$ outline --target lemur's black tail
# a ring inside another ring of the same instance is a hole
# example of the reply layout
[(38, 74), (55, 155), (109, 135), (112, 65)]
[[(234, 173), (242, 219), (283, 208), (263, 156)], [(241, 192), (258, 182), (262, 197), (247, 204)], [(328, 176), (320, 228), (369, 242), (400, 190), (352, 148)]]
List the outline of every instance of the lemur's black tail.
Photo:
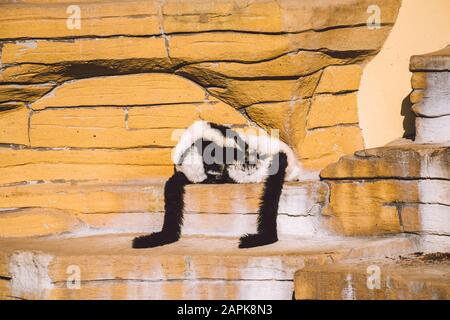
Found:
[(132, 248), (149, 248), (163, 245), (175, 242), (181, 237), (181, 229), (183, 222), (184, 196), (185, 186), (190, 183), (186, 176), (181, 172), (175, 172), (173, 176), (169, 178), (165, 185), (164, 193), (165, 199), (165, 213), (162, 231), (143, 236), (137, 237), (133, 240)]
[(270, 244), (278, 241), (277, 232), (277, 216), (280, 198), (286, 173), (286, 169), (288, 165), (287, 155), (284, 153), (279, 153), (274, 156), (271, 166), (279, 165), (277, 169), (269, 168), (269, 172), (275, 172), (267, 177), (264, 184), (264, 189), (260, 201), (260, 206), (258, 214), (257, 234), (248, 234), (241, 237), (239, 247), (242, 248), (248, 248)]

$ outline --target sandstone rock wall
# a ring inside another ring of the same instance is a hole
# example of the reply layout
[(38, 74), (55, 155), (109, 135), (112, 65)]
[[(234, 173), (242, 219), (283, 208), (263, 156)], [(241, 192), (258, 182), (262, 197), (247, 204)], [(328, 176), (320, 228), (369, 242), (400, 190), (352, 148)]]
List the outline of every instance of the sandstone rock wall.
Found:
[[(307, 169), (317, 170), (347, 154), (364, 147), (358, 122), (356, 97), (362, 68), (380, 49), (395, 21), (400, 1), (384, 0), (298, 1), (294, 0), (220, 1), (201, 0), (121, 1), (79, 1), (75, 4), (80, 11), (80, 28), (70, 28), (73, 2), (32, 0), (0, 3), (3, 16), (0, 20), (1, 69), (0, 74), (0, 142), (3, 146), (0, 151), (9, 160), (20, 154), (20, 159), (1, 163), (4, 180), (11, 184), (20, 181), (56, 179), (86, 179), (92, 171), (104, 179), (119, 175), (125, 177), (130, 173), (133, 178), (166, 176), (170, 174), (169, 148), (176, 142), (172, 138), (173, 130), (184, 128), (196, 118), (237, 125), (255, 124), (267, 129), (278, 129), (282, 138), (294, 148)], [(371, 14), (367, 8), (375, 4), (381, 9), (382, 19), (378, 28), (368, 28), (366, 24)]]

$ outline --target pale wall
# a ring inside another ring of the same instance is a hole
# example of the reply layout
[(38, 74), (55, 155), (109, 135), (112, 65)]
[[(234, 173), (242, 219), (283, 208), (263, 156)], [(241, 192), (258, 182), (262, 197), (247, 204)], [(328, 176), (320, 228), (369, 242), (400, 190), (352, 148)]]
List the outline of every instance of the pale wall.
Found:
[(401, 113), (402, 102), (411, 92), (409, 65), (409, 60), (412, 55), (427, 53), (441, 49), (450, 43), (450, 0), (404, 0), (401, 7), (397, 21), (381, 51), (366, 67), (363, 74), (358, 99), (360, 124), (365, 142), (366, 148), (381, 146), (403, 135), (403, 117)]

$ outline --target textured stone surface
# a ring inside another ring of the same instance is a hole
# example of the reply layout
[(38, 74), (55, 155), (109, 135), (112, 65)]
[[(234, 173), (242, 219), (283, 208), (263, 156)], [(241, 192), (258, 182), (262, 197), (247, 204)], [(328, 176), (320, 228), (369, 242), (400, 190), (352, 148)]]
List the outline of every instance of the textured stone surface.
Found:
[(36, 208), (27, 208), (2, 212), (0, 216), (0, 237), (25, 237), (36, 236), (55, 235), (67, 232), (73, 232), (82, 228), (82, 222), (73, 214), (57, 210), (47, 209), (44, 210)]
[(9, 143), (26, 145), (29, 143), (28, 134), (28, 125), (29, 111), (25, 105), (21, 103), (12, 103), (10, 104), (0, 104), (0, 143)]
[(0, 84), (0, 103), (20, 101), (25, 102), (31, 102), (41, 97), (52, 89), (55, 86), (51, 84), (33, 85), (24, 85), (10, 84), (4, 85)]
[(427, 54), (414, 56), (411, 58), (410, 69), (412, 71), (450, 71), (450, 45), (445, 48), (441, 50)]
[(67, 11), (70, 4), (56, 1), (48, 3), (38, 1), (36, 5), (10, 3), (1, 5), (5, 16), (0, 25), (0, 38), (43, 38), (89, 36), (104, 36), (121, 34), (126, 35), (144, 35), (159, 34), (159, 9), (157, 1), (132, 1), (125, 3), (117, 3), (110, 1), (105, 3), (91, 2), (84, 2), (81, 6), (82, 27), (80, 29), (74, 28), (67, 28), (66, 21), (70, 15)]
[[(270, 246), (247, 250), (237, 249), (237, 239), (201, 238), (182, 238), (177, 244), (146, 250), (133, 250), (130, 246), (133, 235), (114, 235), (93, 237), (65, 238), (31, 238), (24, 240), (0, 239), (0, 276), (11, 277), (10, 283), (2, 287), (1, 295), (33, 299), (160, 299), (168, 298), (181, 299), (240, 299), (291, 299), (293, 291), (293, 276), (295, 271), (306, 266), (326, 264), (330, 261), (342, 261), (364, 257), (378, 258), (413, 252), (418, 249), (415, 236), (374, 239), (365, 238), (345, 240), (341, 239), (314, 240), (296, 239), (284, 240)], [(71, 290), (67, 281), (73, 279), (74, 271), (80, 271), (81, 290)], [(31, 274), (35, 280), (30, 282), (24, 280)], [(70, 266), (78, 266), (78, 269), (69, 269)], [(204, 245), (207, 240), (208, 246)]]
[(418, 187), (414, 182), (400, 181), (379, 181), (362, 183), (354, 182), (328, 182), (330, 186), (330, 201), (327, 207), (324, 208), (323, 214), (330, 217), (326, 222), (330, 228), (339, 234), (350, 235), (370, 235), (384, 233), (397, 233), (402, 231), (402, 228), (398, 208), (395, 203), (400, 201), (403, 202), (415, 203), (419, 200)]
[(444, 143), (448, 144), (450, 141), (450, 128), (448, 124), (450, 120), (450, 104), (448, 103), (450, 98), (450, 45), (444, 49), (436, 52), (419, 56), (412, 56), (410, 63), (410, 69), (414, 72), (412, 78), (411, 82), (413, 89), (410, 100), (414, 104), (412, 109), (416, 116), (416, 141), (423, 143)]
[(86, 62), (100, 60), (111, 60), (138, 59), (145, 59), (153, 61), (156, 64), (169, 64), (164, 44), (163, 38), (101, 38), (99, 39), (77, 39), (73, 41), (59, 41), (37, 40), (31, 40), (4, 44), (2, 50), (2, 57), (1, 62), (6, 65), (14, 63), (23, 63), (48, 64), (74, 62)]
[(423, 117), (436, 117), (450, 115), (450, 107), (448, 103), (450, 97), (450, 93), (448, 88), (450, 85), (450, 72), (421, 72), (417, 73), (413, 73), (412, 80), (412, 86), (414, 90), (425, 90), (421, 100), (413, 106), (413, 110), (416, 115)]
[(450, 125), (449, 127), (450, 119), (450, 115), (433, 118), (416, 117), (416, 141), (420, 143), (441, 143), (450, 144)]
[[(0, 84), (4, 92), (4, 99), (10, 99), (11, 95), (31, 103), (34, 110), (59, 105), (89, 107), (156, 105), (178, 102), (178, 94), (191, 93), (191, 98), (182, 103), (213, 101), (214, 107), (199, 111), (200, 117), (222, 123), (243, 123), (246, 119), (231, 111), (226, 104), (236, 108), (257, 106), (252, 110), (240, 110), (259, 126), (280, 130), (283, 139), (299, 151), (308, 132), (305, 114), (309, 111), (302, 107), (289, 107), (289, 116), (284, 115), (285, 108), (277, 105), (309, 98), (320, 92), (339, 92), (356, 91), (359, 86), (360, 68), (379, 51), (396, 19), (400, 2), (383, 0), (304, 1), (285, 0), (281, 1), (259, 0), (244, 4), (237, 0), (215, 1), (204, 0), (186, 1), (130, 1), (125, 4), (118, 4), (114, 1), (91, 2), (85, 0), (81, 6), (81, 29), (67, 28), (68, 3), (36, 1), (32, 3), (2, 3), (6, 16), (0, 23), (0, 40), (9, 40), (2, 42)], [(187, 116), (162, 119), (155, 115), (137, 109), (129, 112), (128, 130), (102, 127), (105, 120), (101, 112), (92, 116), (99, 121), (99, 128), (82, 128), (78, 134), (73, 127), (40, 124), (38, 128), (30, 127), (32, 145), (43, 147), (126, 148), (148, 145), (171, 145), (161, 135), (169, 134), (146, 127), (145, 120), (172, 123), (168, 128), (186, 125), (196, 114), (179, 113)], [(131, 75), (154, 72), (176, 74), (194, 81), (204, 88), (206, 99), (195, 100), (198, 91), (176, 81), (147, 81), (145, 75)], [(305, 166), (316, 171), (341, 156), (331, 146), (320, 155), (313, 158), (306, 154)], [(381, 29), (370, 30), (366, 25), (369, 14), (366, 9), (375, 3), (383, 12)], [(353, 142), (337, 141), (337, 145), (359, 145), (362, 136), (359, 132), (352, 137)], [(255, 111), (259, 105), (269, 103), (276, 105), (270, 112)], [(15, 139), (5, 134), (5, 143), (23, 144), (23, 138)], [(55, 90), (44, 98), (35, 101), (47, 92), (35, 91), (56, 86)], [(337, 102), (330, 114), (340, 114), (341, 105)], [(319, 124), (329, 124), (328, 114), (322, 114), (325, 119), (317, 119)], [(145, 85), (154, 86), (152, 99), (147, 99), (149, 92)], [(335, 122), (348, 123), (349, 117)], [(318, 77), (322, 78), (316, 93)], [(105, 77), (103, 85), (98, 77)]]
[(272, 60), (252, 63), (234, 62), (207, 62), (188, 65), (179, 69), (179, 72), (196, 75), (195, 76), (203, 81), (213, 83), (222, 81), (227, 78), (239, 78), (244, 75), (247, 77), (296, 77), (308, 75), (320, 70), (325, 67), (332, 64), (343, 64), (352, 59), (348, 58), (339, 59), (325, 53), (312, 51), (304, 51), (300, 50), (276, 58)]
[(292, 146), (300, 145), (303, 141), (306, 131), (306, 119), (310, 104), (309, 98), (304, 100), (297, 100), (285, 102), (253, 104), (245, 109), (250, 118), (259, 123), (265, 130), (270, 130), (275, 127), (278, 131), (280, 138)]
[[(96, 232), (147, 232), (159, 230), (162, 225), (164, 208), (163, 181), (135, 181), (108, 183), (55, 181), (28, 185), (19, 185), (0, 188), (3, 194), (0, 198), (0, 210), (13, 212), (4, 216), (3, 223), (10, 226), (1, 236), (7, 237), (13, 234), (26, 234), (28, 229), (23, 229), (20, 223), (12, 223), (20, 218), (39, 219), (41, 230), (37, 223), (32, 223), (32, 231), (51, 234), (51, 230), (45, 229), (45, 219), (49, 212), (61, 212), (61, 220), (66, 222), (65, 216), (80, 220), (86, 232), (89, 228)], [(256, 225), (256, 215), (259, 205), (259, 199), (262, 189), (262, 184), (226, 185), (194, 185), (186, 187), (185, 206), (186, 215), (183, 234), (203, 234), (219, 236), (236, 236), (255, 231)], [(327, 187), (323, 182), (288, 183), (284, 188), (279, 205), (279, 235), (301, 235), (326, 234), (320, 227), (320, 210), (326, 203)], [(79, 232), (82, 228), (78, 225), (65, 231)], [(48, 223), (53, 223), (53, 216), (49, 216)], [(13, 213), (20, 210), (20, 215)], [(31, 212), (27, 208), (34, 208)]]
[(98, 77), (68, 82), (57, 88), (47, 95), (31, 104), (31, 108), (36, 112), (31, 113), (29, 134), (31, 146), (36, 147), (118, 148), (142, 147), (146, 146), (161, 147), (170, 147), (176, 144), (177, 135), (174, 129), (184, 129), (194, 121), (201, 119), (225, 123), (245, 125), (247, 121), (244, 117), (231, 107), (216, 99), (208, 96), (204, 89), (194, 83), (176, 75), (162, 74), (141, 74), (124, 76)]
[[(322, 30), (332, 26), (347, 26), (365, 24), (367, 19), (366, 11), (371, 2), (367, 0), (355, 2), (349, 1), (342, 1), (334, 9), (339, 10), (339, 14), (330, 15), (330, 6), (335, 6), (335, 2), (329, 0), (320, 2), (309, 0), (299, 3), (293, 0), (273, 1), (261, 0), (243, 4), (238, 1), (232, 0), (219, 1), (221, 0), (208, 1), (208, 6), (200, 5), (206, 1), (195, 1), (196, 5), (187, 2), (181, 3), (175, 0), (164, 1), (163, 10), (165, 31), (169, 33), (176, 32), (183, 32), (221, 30), (241, 30), (257, 32), (298, 32), (312, 30)], [(386, 10), (383, 20), (387, 23), (395, 22), (399, 1), (378, 0), (374, 2)]]
[(322, 213), (330, 218), (324, 222), (328, 228), (338, 234), (353, 235), (367, 235), (387, 233), (408, 232), (425, 233), (447, 236), (450, 230), (449, 217), (450, 182), (438, 180), (415, 181), (390, 180), (365, 180), (361, 181), (329, 181), (330, 189), (330, 202), (324, 209)]
[(357, 152), (353, 155), (343, 157), (336, 163), (330, 165), (321, 171), (321, 177), (325, 179), (363, 179), (394, 178), (417, 179), (445, 179), (450, 180), (450, 147), (443, 145), (414, 144), (413, 143), (400, 145), (363, 150)]
[(413, 257), (394, 260), (378, 260), (362, 263), (348, 263), (322, 267), (306, 268), (295, 273), (295, 298), (299, 300), (305, 299), (362, 300), (445, 300), (449, 299), (450, 281), (450, 266), (448, 259), (442, 261), (424, 260)]
[(419, 234), (423, 236), (425, 250), (434, 250), (448, 246), (450, 230), (450, 214), (449, 207), (450, 191), (449, 168), (449, 149), (448, 145), (407, 143), (359, 151), (352, 156), (346, 156), (340, 159), (337, 163), (330, 165), (321, 172), (322, 179), (326, 181), (330, 187), (329, 202), (322, 213), (330, 218), (324, 222), (331, 229), (340, 234), (353, 235), (366, 235), (384, 233), (408, 232)]
[[(1, 5), (7, 14), (1, 26), (0, 38), (47, 38), (87, 36), (136, 35), (159, 35), (161, 31), (160, 21), (166, 33), (211, 31), (218, 30), (239, 30), (257, 32), (294, 32), (325, 29), (331, 26), (347, 26), (365, 24), (367, 19), (366, 9), (372, 2), (366, 0), (355, 3), (348, 1), (341, 1), (338, 14), (330, 15), (329, 5), (334, 5), (333, 1), (324, 1), (319, 3), (310, 0), (299, 5), (293, 0), (281, 1), (272, 1), (260, 0), (245, 5), (236, 0), (218, 1), (195, 0), (195, 4), (185, 1), (162, 1), (130, 1), (126, 4), (117, 5), (114, 1), (96, 2), (85, 1), (81, 7), (81, 15), (85, 20), (81, 29), (67, 29), (65, 21), (69, 15), (66, 12), (68, 4), (63, 1), (50, 3), (42, 1), (32, 1), (37, 4), (33, 6), (13, 3)], [(385, 23), (394, 23), (399, 3), (398, 1), (377, 0), (376, 3), (387, 11), (383, 17)], [(120, 11), (120, 15), (113, 15)]]
[(64, 150), (64, 149), (55, 150), (42, 148), (38, 149), (21, 149), (13, 150), (4, 146), (0, 151), (1, 158), (0, 167), (0, 185), (23, 183), (33, 183), (37, 181), (84, 181), (120, 181), (132, 179), (164, 178), (173, 173), (173, 164), (170, 157), (172, 151), (167, 148), (136, 148), (123, 150), (105, 149)]
[(323, 127), (329, 127), (341, 124), (357, 124), (359, 120), (358, 118), (357, 103), (357, 95), (351, 92), (350, 94), (338, 95), (325, 94), (321, 95), (316, 95), (312, 101), (311, 108), (308, 115), (307, 126), (308, 129), (313, 129)]
[(141, 74), (137, 75), (130, 75), (92, 78), (69, 82), (62, 85), (57, 88), (45, 97), (34, 102), (31, 106), (33, 110), (39, 110), (47, 108), (60, 107), (116, 106), (152, 105), (157, 104), (171, 104), (193, 102), (202, 102), (205, 98), (205, 91), (194, 83), (178, 76), (165, 74)]
[[(221, 97), (224, 101), (237, 108), (259, 103), (267, 103), (285, 101), (290, 101), (294, 98), (308, 98), (312, 96), (317, 85), (321, 73), (316, 73), (309, 76), (299, 78), (298, 80), (230, 80), (226, 89), (220, 88), (210, 88), (211, 93), (215, 94)], [(247, 95), (248, 92), (252, 92), (252, 95)]]
[(325, 167), (327, 164), (335, 162), (342, 156), (363, 148), (363, 141), (361, 135), (360, 127), (353, 125), (343, 126), (335, 126), (327, 128), (321, 128), (308, 131), (305, 136), (302, 144), (297, 147), (297, 151), (305, 167), (314, 169), (315, 168)]
[(333, 66), (327, 67), (324, 71), (316, 90), (317, 93), (334, 93), (339, 92), (354, 91), (358, 90), (361, 76), (362, 74), (362, 68), (358, 65), (350, 65), (346, 66)]

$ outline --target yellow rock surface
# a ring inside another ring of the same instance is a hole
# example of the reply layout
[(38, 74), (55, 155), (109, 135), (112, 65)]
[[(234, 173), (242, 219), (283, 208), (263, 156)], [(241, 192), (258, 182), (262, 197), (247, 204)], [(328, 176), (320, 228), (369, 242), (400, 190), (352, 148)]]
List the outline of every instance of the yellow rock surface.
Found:
[(301, 51), (286, 54), (272, 60), (252, 63), (226, 62), (208, 62), (188, 65), (180, 69), (181, 72), (185, 72), (191, 74), (205, 82), (212, 82), (217, 81), (222, 78), (257, 77), (275, 77), (304, 76), (309, 75), (329, 65), (345, 63), (346, 59), (339, 59), (320, 52), (305, 51)]
[(51, 81), (63, 81), (72, 79), (72, 77), (65, 72), (67, 70), (65, 66), (46, 65), (30, 64), (21, 64), (15, 65), (4, 66), (3, 70), (0, 73), (0, 81), (4, 82), (25, 83), (43, 83)]
[(19, 149), (15, 150), (7, 148), (0, 148), (0, 157), (2, 160), (0, 163), (0, 168), (19, 166), (27, 164), (72, 164), (76, 163), (83, 164), (103, 164), (126, 165), (138, 165), (142, 166), (157, 165), (172, 165), (170, 148), (140, 148), (122, 150), (108, 149), (74, 149), (70, 150), (32, 149)]
[[(21, 104), (12, 104), (8, 105), (0, 105), (0, 143), (4, 143), (21, 144), (26, 145), (29, 143), (28, 138), (28, 114), (29, 112), (25, 105)], [(2, 108), (6, 108), (3, 111)]]
[[(339, 128), (332, 132), (330, 142), (320, 142), (316, 149), (316, 133), (306, 129), (343, 124), (356, 124), (354, 112), (347, 106), (333, 112), (322, 112), (332, 102), (318, 96), (311, 111), (310, 124), (306, 123), (307, 107), (286, 107), (292, 101), (307, 98), (314, 98), (315, 94), (357, 91), (362, 68), (381, 48), (396, 19), (401, 1), (375, 0), (362, 0), (340, 3), (333, 1), (258, 0), (244, 4), (234, 0), (159, 1), (155, 0), (134, 1), (119, 4), (115, 1), (81, 1), (81, 29), (67, 28), (69, 2), (63, 1), (49, 2), (30, 0), (21, 3), (2, 3), (6, 16), (0, 23), (0, 39), (11, 39), (2, 45), (0, 81), (0, 98), (3, 89), (6, 100), (13, 96), (30, 103), (34, 112), (48, 108), (89, 107), (94, 111), (77, 110), (79, 115), (68, 111), (34, 113), (29, 120), (31, 145), (41, 147), (112, 148), (132, 148), (144, 146), (174, 146), (171, 129), (184, 127), (198, 118), (221, 123), (245, 125), (248, 120), (230, 108), (252, 107), (242, 111), (256, 124), (267, 129), (279, 129), (283, 139), (295, 149), (307, 167), (316, 170), (336, 160), (346, 151), (352, 152), (363, 142), (360, 133), (350, 135), (341, 132), (358, 129)], [(372, 30), (367, 27), (368, 7), (375, 4), (383, 11), (381, 28)], [(36, 88), (48, 86), (55, 89), (41, 98)], [(23, 143), (24, 139), (4, 134), (8, 143)], [(99, 111), (107, 107), (124, 108), (119, 111)], [(274, 103), (270, 110), (262, 110), (262, 104)], [(167, 105), (180, 104), (178, 114)], [(188, 105), (196, 105), (195, 113), (187, 113)], [(29, 127), (21, 127), (10, 132), (25, 132)]]
[(168, 178), (173, 172), (173, 165), (151, 165), (147, 166), (103, 164), (95, 165), (91, 165), (75, 163), (65, 164), (42, 164), (39, 163), (35, 164), (27, 164), (18, 167), (0, 168), (0, 184), (8, 184), (26, 181), (73, 180), (121, 181), (129, 179), (142, 179), (142, 177), (157, 178)]
[[(56, 181), (52, 183), (43, 183), (1, 187), (3, 194), (0, 198), (0, 208), (26, 208), (30, 207), (54, 209), (72, 211), (79, 213), (119, 213), (164, 212), (163, 180), (150, 180), (142, 178), (135, 181), (118, 181), (107, 183), (91, 181)], [(222, 184), (220, 185), (191, 185), (186, 188), (186, 212), (197, 213), (217, 213), (221, 214), (232, 213), (242, 214), (247, 213), (256, 213), (259, 206), (259, 199), (262, 189), (262, 184)], [(315, 205), (324, 203), (327, 192), (327, 188), (324, 183), (308, 182), (286, 184), (280, 205), (280, 213), (303, 215)], [(295, 205), (286, 201), (290, 196), (293, 200), (301, 198), (302, 203), (297, 204), (297, 212), (293, 212)], [(303, 204), (306, 208), (300, 208)]]
[(302, 144), (298, 146), (297, 151), (304, 164), (311, 169), (319, 169), (324, 167), (331, 163), (336, 162), (341, 156), (355, 152), (357, 150), (363, 149), (363, 142), (360, 128), (356, 126), (350, 125), (348, 126), (338, 126), (334, 127), (317, 129), (307, 132)]
[(411, 87), (414, 89), (426, 89), (427, 87), (427, 73), (425, 72), (414, 72), (412, 73), (411, 82)]
[(0, 299), (3, 300), (14, 300), (15, 298), (11, 296), (11, 290), (10, 281), (1, 279), (0, 282)]
[(0, 216), (0, 237), (6, 238), (15, 237), (25, 237), (36, 236), (55, 235), (66, 232), (72, 232), (82, 228), (82, 224), (75, 216), (68, 213), (50, 209), (29, 208), (21, 210), (3, 212)]
[[(314, 29), (320, 30), (332, 27), (351, 26), (365, 24), (367, 20), (367, 8), (372, 4), (379, 6), (383, 13), (383, 23), (387, 24), (394, 23), (400, 5), (399, 1), (379, 0), (374, 1), (362, 0), (356, 3), (336, 2), (330, 0), (318, 2), (310, 0), (300, 3), (291, 0), (275, 1), (259, 0), (243, 4), (235, 0), (195, 0), (186, 1), (168, 0), (161, 3), (155, 0), (133, 1), (118, 4), (114, 1), (95, 2), (83, 0), (80, 9), (80, 14), (83, 21), (80, 29), (68, 29), (66, 21), (72, 15), (66, 11), (70, 1), (56, 1), (48, 2), (36, 0), (27, 0), (20, 3), (2, 3), (1, 7), (7, 14), (1, 25), (0, 38), (20, 38), (25, 37), (48, 38), (87, 36), (133, 35), (150, 35), (159, 34), (161, 29), (167, 33), (182, 32), (196, 32), (218, 30), (237, 30), (257, 32), (296, 32)], [(330, 12), (339, 11), (339, 14), (330, 15)]]
[(410, 101), (412, 104), (416, 104), (422, 101), (422, 100), (424, 96), (424, 90), (420, 89), (414, 89), (410, 95)]
[(0, 102), (13, 102), (17, 101), (30, 102), (35, 100), (41, 97), (52, 89), (55, 86), (52, 84), (47, 84), (25, 85), (19, 85), (15, 84), (1, 85), (0, 83)]
[(185, 128), (189, 126), (195, 121), (201, 119), (208, 121), (229, 124), (241, 124), (243, 125), (247, 123), (246, 119), (235, 109), (224, 103), (215, 99), (209, 102), (192, 104), (184, 104), (164, 106), (135, 107), (127, 109), (128, 129), (159, 128), (167, 127), (180, 128)]
[[(200, 0), (188, 1), (166, 0), (163, 5), (164, 25), (164, 30), (169, 33), (174, 32), (195, 32), (217, 30), (238, 30), (258, 32), (299, 32), (313, 29), (319, 30), (335, 26), (349, 26), (361, 24), (365, 24), (367, 20), (366, 12), (369, 5), (374, 4), (368, 0), (359, 1), (355, 3), (337, 2), (330, 0), (317, 2), (312, 0), (300, 2), (292, 0), (275, 1), (259, 0), (244, 4), (234, 0)], [(374, 2), (384, 11), (383, 22), (388, 23), (394, 23), (400, 5), (399, 1), (378, 0)], [(329, 14), (338, 10), (340, 14)]]
[[(48, 109), (32, 114), (30, 124), (30, 143), (32, 147), (68, 147), (91, 148), (119, 148), (142, 147), (170, 147), (175, 145), (177, 140), (175, 136), (173, 136), (174, 128), (161, 127), (157, 126), (147, 129), (138, 129), (126, 128), (125, 116), (126, 116), (125, 110), (118, 108), (64, 108), (62, 109)], [(176, 126), (175, 122), (172, 126)]]
[(168, 147), (174, 146), (180, 133), (173, 130), (186, 128), (194, 121), (199, 119), (234, 124), (246, 124), (247, 120), (237, 111), (228, 105), (214, 98), (208, 97), (204, 89), (196, 84), (177, 75), (153, 73), (147, 74), (101, 77), (79, 80), (63, 84), (47, 95), (32, 104), (33, 113), (30, 120), (30, 139), (32, 147), (68, 147), (91, 148), (124, 148), (150, 146)]
[(27, 208), (31, 207), (43, 209), (60, 210), (65, 212), (86, 213), (92, 214), (99, 213), (130, 212), (159, 212), (163, 210), (163, 193), (162, 184), (155, 186), (154, 182), (132, 184), (128, 183), (123, 184), (87, 182), (75, 182), (46, 183), (17, 186), (1, 187), (2, 191), (0, 198), (0, 207), (5, 209), (10, 208)]
[(159, 7), (157, 1), (128, 1), (124, 3), (114, 1), (104, 2), (87, 2), (79, 6), (81, 22), (80, 28), (68, 28), (67, 22), (72, 15), (70, 8), (71, 3), (43, 3), (34, 5), (19, 3), (1, 4), (1, 9), (5, 14), (4, 19), (0, 23), (0, 38), (4, 39), (25, 37), (32, 38), (76, 37), (81, 36), (138, 35), (160, 34), (159, 25)]
[(272, 132), (275, 130), (279, 130), (279, 137), (289, 144), (294, 146), (301, 144), (306, 133), (306, 118), (309, 108), (310, 101), (307, 99), (305, 100), (298, 100), (286, 102), (263, 104), (255, 104), (248, 107), (245, 110), (251, 119), (256, 122), (265, 129)]
[(399, 202), (406, 203), (415, 203), (419, 202), (419, 189), (418, 184), (414, 181), (390, 180), (382, 180), (378, 181), (369, 181), (364, 183), (354, 182), (336, 182), (330, 181), (326, 182), (330, 185), (330, 200), (328, 204), (321, 213), (330, 217), (327, 222), (327, 226), (339, 234), (350, 235), (371, 235), (381, 233), (393, 233), (402, 231), (401, 219), (399, 211), (395, 203)]
[[(198, 109), (200, 119), (217, 123), (221, 123), (233, 125), (248, 125), (249, 121), (239, 112), (232, 107), (226, 104), (221, 101), (217, 100), (212, 103), (202, 104)], [(213, 100), (211, 97), (208, 99)]]
[[(264, 102), (272, 102), (289, 101), (301, 98), (307, 98), (312, 96), (318, 80), (320, 76), (320, 72), (295, 80), (229, 80), (227, 88), (210, 88), (209, 91), (218, 96), (234, 107), (238, 108)], [(253, 94), (248, 95), (249, 91)]]
[(357, 101), (357, 93), (350, 93), (352, 94), (336, 95), (327, 94), (315, 95), (312, 100), (311, 107), (308, 117), (307, 129), (312, 129), (322, 127), (327, 127), (342, 124), (357, 124), (359, 120), (358, 118)]
[(304, 299), (333, 300), (433, 300), (445, 300), (449, 298), (450, 281), (450, 266), (448, 261), (427, 261), (424, 257), (410, 256), (401, 256), (402, 260), (389, 261), (383, 260), (375, 260), (363, 263), (347, 262), (325, 267), (316, 265), (312, 268), (305, 268), (296, 272), (295, 277), (295, 299), (300, 300)]
[(142, 129), (130, 130), (123, 128), (82, 127), (78, 128), (53, 126), (51, 125), (41, 125), (37, 126), (32, 122), (33, 127), (30, 130), (30, 143), (32, 147), (51, 147), (56, 148), (67, 147), (90, 148), (125, 148), (148, 147), (171, 147), (175, 146), (177, 142), (175, 129)]
[(76, 107), (70, 108), (57, 108), (37, 111), (32, 113), (31, 118), (31, 130), (37, 130), (41, 126), (49, 126), (81, 128), (88, 128), (92, 127), (97, 128), (125, 128), (125, 110), (121, 108), (107, 107), (84, 108)]
[(194, 83), (181, 77), (175, 75), (154, 73), (152, 74), (124, 75), (120, 76), (102, 77), (79, 80), (63, 84), (46, 96), (34, 102), (31, 106), (34, 110), (39, 110), (52, 107), (95, 106), (125, 106), (198, 102), (205, 100), (205, 91), (200, 87)]
[(349, 65), (347, 66), (333, 66), (327, 67), (324, 71), (317, 88), (316, 93), (331, 93), (345, 91), (353, 91), (358, 90), (362, 73), (362, 68), (358, 65)]
[[(51, 150), (45, 149), (26, 149), (12, 150), (8, 148), (0, 148), (0, 171), (2, 175), (0, 185), (11, 184), (27, 181), (70, 181), (74, 180), (103, 181), (120, 181), (132, 179), (166, 178), (173, 173), (173, 164), (171, 160), (171, 148), (142, 148), (118, 150), (108, 149)], [(5, 201), (6, 207), (10, 207)], [(53, 191), (48, 190), (51, 194)]]
[(293, 52), (300, 49), (315, 50), (323, 48), (339, 51), (346, 50), (377, 50), (382, 44), (390, 31), (390, 27), (382, 27), (378, 32), (373, 32), (365, 26), (352, 28), (336, 29), (320, 32), (309, 32), (284, 35), (262, 34), (240, 34), (232, 32), (214, 33), (207, 33), (169, 36), (170, 48), (170, 57), (176, 61), (183, 62), (228, 61), (250, 61), (254, 62), (277, 57), (284, 53)]
[(21, 63), (44, 63), (49, 64), (67, 62), (103, 60), (144, 59), (149, 59), (154, 64), (168, 65), (167, 54), (163, 38), (101, 38), (97, 39), (78, 39), (71, 41), (29, 40), (3, 44), (1, 60), (2, 64)]

